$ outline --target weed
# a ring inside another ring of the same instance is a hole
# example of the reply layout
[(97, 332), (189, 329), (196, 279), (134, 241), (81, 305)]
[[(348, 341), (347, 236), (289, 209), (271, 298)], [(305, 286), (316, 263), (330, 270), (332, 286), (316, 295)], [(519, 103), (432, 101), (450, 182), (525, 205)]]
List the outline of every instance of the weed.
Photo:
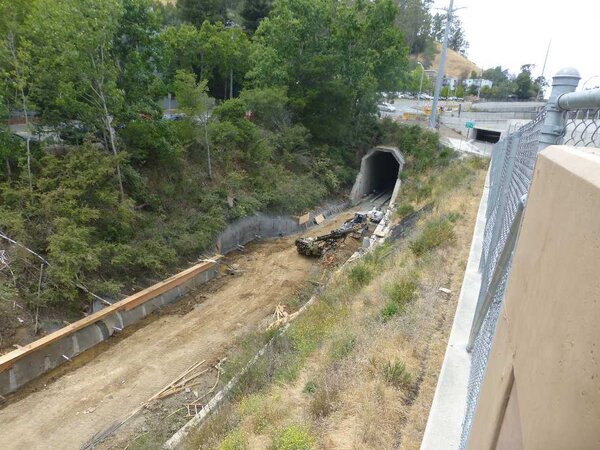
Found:
[(396, 213), (400, 219), (414, 212), (415, 210), (412, 204), (408, 203), (403, 203), (396, 208)]
[(353, 284), (358, 287), (361, 287), (369, 283), (373, 276), (372, 270), (364, 262), (360, 262), (353, 265), (349, 272), (349, 277), (352, 283)]
[(343, 338), (333, 342), (330, 352), (330, 356), (333, 361), (341, 360), (347, 357), (354, 348), (356, 344), (356, 339), (357, 339), (355, 335), (344, 336)]
[(303, 388), (303, 393), (310, 394), (314, 394), (316, 391), (318, 387), (318, 385), (313, 381), (308, 381), (305, 385), (304, 390)]
[(248, 447), (247, 438), (245, 434), (240, 430), (234, 430), (228, 434), (221, 442), (219, 446), (219, 450), (244, 450)]
[[(415, 299), (416, 297), (418, 285), (416, 279), (403, 279), (387, 284), (384, 288), (384, 292), (388, 299), (388, 301), (380, 313), (383, 320), (387, 321), (397, 314), (402, 312), (407, 304)], [(416, 278), (416, 274), (411, 276)]]
[(311, 415), (315, 418), (322, 418), (326, 417), (334, 411), (339, 397), (339, 388), (333, 383), (323, 382), (313, 395), (309, 406)]
[(415, 299), (417, 292), (418, 284), (416, 280), (412, 279), (401, 279), (401, 280), (390, 283), (384, 287), (384, 291), (390, 301), (394, 302), (401, 309), (403, 309), (405, 305)]
[(229, 433), (237, 427), (239, 423), (239, 416), (236, 411), (228, 401), (220, 407), (218, 414), (211, 415), (198, 429), (191, 433), (184, 444), (184, 448), (195, 449), (212, 449), (218, 446), (219, 442)]
[(458, 212), (452, 212), (447, 215), (447, 219), (451, 222), (454, 223), (459, 220), (462, 216), (462, 214)]
[(307, 428), (295, 425), (291, 425), (280, 430), (277, 434), (271, 448), (273, 450), (308, 450), (312, 448), (314, 443), (314, 439), (309, 432)]
[(397, 304), (396, 303), (392, 301), (388, 301), (384, 307), (381, 311), (381, 315), (384, 322), (389, 320), (398, 313), (399, 309)]
[(439, 218), (428, 221), (419, 237), (412, 241), (409, 245), (410, 248), (417, 257), (421, 256), (427, 252), (446, 244), (450, 244), (455, 242), (456, 237), (454, 232), (452, 223), (446, 218)]
[(398, 388), (406, 388), (410, 386), (411, 380), (411, 375), (406, 370), (404, 363), (397, 361), (387, 361), (381, 368), (381, 373), (386, 382), (387, 382)]

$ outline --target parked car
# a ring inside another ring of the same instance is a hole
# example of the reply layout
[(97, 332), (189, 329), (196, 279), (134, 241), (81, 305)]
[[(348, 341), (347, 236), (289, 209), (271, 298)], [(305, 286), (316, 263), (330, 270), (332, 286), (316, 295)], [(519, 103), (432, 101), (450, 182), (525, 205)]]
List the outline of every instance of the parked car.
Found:
[(381, 102), (377, 105), (379, 110), (379, 111), (386, 112), (395, 112), (396, 110), (396, 108), (392, 105), (389, 103), (385, 102)]

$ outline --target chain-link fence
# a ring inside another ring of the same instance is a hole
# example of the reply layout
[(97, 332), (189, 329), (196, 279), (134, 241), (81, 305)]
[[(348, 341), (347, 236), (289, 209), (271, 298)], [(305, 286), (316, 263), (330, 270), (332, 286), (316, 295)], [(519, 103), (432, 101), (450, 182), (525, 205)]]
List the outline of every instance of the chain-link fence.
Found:
[(580, 76), (574, 71), (560, 71), (554, 79), (553, 90), (547, 106), (534, 120), (503, 139), (493, 148), (489, 180), (489, 193), (480, 269), (482, 281), (468, 348), (472, 353), (466, 411), (463, 423), (460, 448), (466, 448), (470, 430), (494, 335), (510, 271), (513, 250), (516, 242), (524, 204), (531, 182), (537, 154), (548, 145), (561, 144), (584, 147), (600, 147), (600, 89), (573, 94)]

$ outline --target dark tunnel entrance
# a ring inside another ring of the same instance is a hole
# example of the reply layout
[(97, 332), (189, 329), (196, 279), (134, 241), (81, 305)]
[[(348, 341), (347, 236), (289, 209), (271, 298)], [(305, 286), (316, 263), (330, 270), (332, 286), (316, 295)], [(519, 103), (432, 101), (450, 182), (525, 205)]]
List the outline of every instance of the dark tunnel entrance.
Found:
[(391, 152), (378, 151), (373, 153), (366, 161), (367, 165), (366, 170), (366, 186), (365, 193), (369, 193), (375, 191), (380, 192), (393, 190), (399, 175), (399, 171), (400, 167), (398, 162)]
[(379, 146), (372, 149), (362, 158), (361, 167), (351, 192), (350, 198), (353, 203), (359, 202), (364, 197), (375, 192), (391, 192), (391, 202), (392, 204), (400, 188), (399, 174), (403, 167), (404, 163), (404, 158), (397, 147)]
[(497, 131), (487, 130), (483, 129), (479, 129), (475, 128), (475, 140), (480, 141), (492, 143), (497, 143), (500, 139), (501, 133)]

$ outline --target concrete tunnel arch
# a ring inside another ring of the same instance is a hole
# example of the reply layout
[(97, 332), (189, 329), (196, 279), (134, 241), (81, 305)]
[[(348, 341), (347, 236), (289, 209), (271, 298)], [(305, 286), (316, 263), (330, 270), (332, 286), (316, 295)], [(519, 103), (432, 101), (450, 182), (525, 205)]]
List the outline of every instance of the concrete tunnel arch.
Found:
[(351, 202), (354, 204), (360, 201), (364, 196), (376, 191), (381, 191), (392, 190), (392, 196), (390, 200), (390, 204), (394, 204), (400, 188), (400, 174), (404, 165), (404, 158), (397, 147), (379, 146), (368, 151), (361, 161), (361, 166), (350, 195)]

